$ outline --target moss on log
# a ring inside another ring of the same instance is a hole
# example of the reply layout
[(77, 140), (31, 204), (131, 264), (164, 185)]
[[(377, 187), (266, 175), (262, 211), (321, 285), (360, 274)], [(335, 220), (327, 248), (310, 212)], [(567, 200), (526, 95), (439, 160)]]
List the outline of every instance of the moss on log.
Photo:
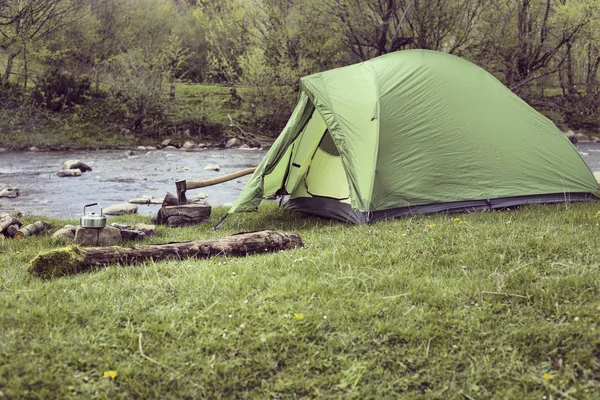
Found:
[(303, 246), (302, 240), (298, 234), (294, 233), (271, 231), (261, 231), (235, 235), (216, 239), (157, 245), (141, 245), (129, 247), (100, 247), (82, 248), (74, 246), (53, 250), (39, 255), (31, 261), (29, 271), (32, 275), (44, 279), (49, 279), (95, 269), (112, 264), (128, 265), (150, 260), (179, 260), (192, 257), (199, 258), (206, 258), (216, 256), (243, 256), (256, 253), (266, 253)]
[(71, 246), (63, 248), (55, 249), (40, 254), (33, 259), (29, 268), (29, 272), (33, 275), (45, 279), (77, 273), (81, 271), (81, 265), (85, 259), (85, 250), (76, 246)]

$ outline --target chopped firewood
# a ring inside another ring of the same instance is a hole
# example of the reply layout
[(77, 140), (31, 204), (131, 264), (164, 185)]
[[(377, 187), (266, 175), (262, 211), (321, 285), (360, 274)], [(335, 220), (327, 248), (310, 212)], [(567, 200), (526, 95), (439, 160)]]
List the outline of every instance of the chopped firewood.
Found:
[(47, 230), (50, 226), (50, 224), (44, 221), (38, 221), (34, 223), (23, 227), (15, 233), (14, 237), (18, 239), (22, 239), (29, 236), (38, 235), (42, 233)]
[(0, 233), (4, 233), (4, 232), (8, 227), (12, 225), (16, 225), (21, 228), (21, 223), (15, 218), (8, 214), (3, 214), (1, 215), (0, 216)]

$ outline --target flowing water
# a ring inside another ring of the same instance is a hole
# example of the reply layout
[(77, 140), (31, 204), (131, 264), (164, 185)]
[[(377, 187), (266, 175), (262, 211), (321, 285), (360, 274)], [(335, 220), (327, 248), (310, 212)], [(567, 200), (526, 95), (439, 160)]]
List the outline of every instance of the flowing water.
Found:
[[(0, 198), (0, 208), (12, 208), (29, 215), (43, 215), (61, 218), (78, 218), (82, 213), (84, 205), (96, 202), (105, 207), (126, 202), (130, 199), (151, 196), (162, 199), (167, 192), (176, 193), (174, 182), (179, 179), (195, 180), (211, 178), (257, 165), (265, 155), (265, 151), (231, 150), (209, 150), (194, 152), (160, 150), (137, 153), (131, 156), (125, 151), (96, 151), (1, 153), (0, 158), (0, 187), (7, 185), (20, 188), (20, 196), (13, 199)], [(214, 206), (234, 202), (250, 177), (246, 176), (215, 186), (189, 191), (186, 195), (191, 198), (201, 191), (208, 194), (207, 201)], [(54, 174), (68, 159), (79, 159), (94, 169), (80, 177), (59, 178)], [(592, 171), (600, 171), (600, 143), (587, 143), (576, 146)], [(138, 205), (138, 213), (149, 216), (158, 209), (160, 205)], [(221, 168), (219, 172), (205, 171), (204, 167), (210, 163), (218, 164)]]
[[(28, 215), (42, 215), (61, 218), (77, 218), (82, 214), (84, 205), (97, 202), (105, 208), (111, 205), (125, 203), (130, 199), (151, 196), (162, 199), (168, 191), (176, 195), (175, 181), (179, 179), (196, 180), (211, 178), (258, 165), (266, 152), (255, 150), (211, 150), (184, 152), (179, 150), (135, 151), (135, 155), (128, 155), (126, 151), (84, 151), (4, 153), (0, 154), (0, 188), (4, 185), (20, 188), (20, 196), (14, 199), (0, 198), (0, 208), (14, 208)], [(215, 186), (188, 191), (187, 197), (191, 198), (202, 192), (208, 194), (207, 201), (214, 206), (234, 202), (250, 176), (246, 176)], [(84, 173), (81, 177), (58, 178), (54, 173), (62, 167), (63, 161), (79, 159), (91, 167), (93, 171)], [(138, 214), (150, 215), (158, 209), (160, 205), (138, 205)], [(203, 170), (207, 164), (217, 164), (221, 168), (219, 172)]]

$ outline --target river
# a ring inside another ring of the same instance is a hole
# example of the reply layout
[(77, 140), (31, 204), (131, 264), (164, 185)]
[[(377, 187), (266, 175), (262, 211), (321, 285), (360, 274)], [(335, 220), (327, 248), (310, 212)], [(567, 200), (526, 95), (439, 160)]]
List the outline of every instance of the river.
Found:
[[(176, 195), (175, 181), (179, 179), (196, 180), (211, 178), (258, 165), (266, 152), (257, 150), (210, 150), (187, 152), (177, 150), (136, 151), (131, 155), (124, 151), (21, 152), (0, 154), (0, 187), (4, 185), (20, 188), (20, 196), (14, 199), (0, 198), (0, 208), (14, 208), (28, 215), (42, 215), (60, 218), (77, 218), (82, 214), (84, 205), (97, 202), (103, 207), (124, 203), (130, 199), (151, 196), (162, 199), (168, 191)], [(213, 206), (234, 202), (250, 177), (246, 176), (216, 186), (188, 191), (187, 196), (192, 198), (201, 192), (208, 194), (207, 201)], [(59, 178), (55, 175), (65, 160), (79, 159), (91, 167), (93, 171), (84, 173), (81, 177)], [(149, 215), (158, 210), (159, 205), (138, 205), (138, 214)], [(220, 172), (203, 170), (208, 163), (220, 165)]]
[[(126, 203), (129, 199), (150, 196), (162, 199), (167, 192), (176, 193), (174, 182), (179, 179), (195, 180), (211, 178), (257, 165), (267, 152), (256, 150), (212, 150), (185, 152), (178, 150), (137, 151), (131, 156), (125, 151), (85, 151), (4, 153), (0, 154), (0, 188), (3, 184), (20, 188), (20, 196), (14, 199), (0, 198), (0, 210), (8, 208), (16, 209), (28, 215), (42, 215), (60, 218), (78, 218), (82, 213), (84, 205), (97, 202), (104, 207), (116, 204)], [(189, 191), (187, 197), (193, 197), (200, 192), (208, 194), (207, 201), (214, 206), (234, 202), (248, 180), (248, 176), (215, 186)], [(79, 177), (59, 178), (54, 174), (68, 159), (80, 159), (94, 170)], [(577, 144), (578, 150), (593, 171), (600, 171), (600, 143)], [(150, 215), (159, 209), (160, 205), (138, 205), (138, 214)], [(203, 170), (210, 163), (218, 164), (221, 168), (219, 172)]]

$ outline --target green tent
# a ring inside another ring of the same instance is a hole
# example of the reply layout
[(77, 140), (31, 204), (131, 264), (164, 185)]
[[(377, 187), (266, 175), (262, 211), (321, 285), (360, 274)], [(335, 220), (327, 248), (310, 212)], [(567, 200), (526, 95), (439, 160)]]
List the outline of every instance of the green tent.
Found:
[(255, 211), (264, 196), (288, 194), (286, 207), (323, 216), (359, 223), (416, 213), (504, 208), (527, 203), (548, 203), (570, 201), (598, 200), (592, 193), (597, 190), (597, 182), (583, 159), (564, 134), (549, 120), (537, 112), (486, 71), (461, 58), (443, 53), (423, 50), (409, 50), (389, 54), (369, 61), (304, 77), (300, 81), (299, 101), (288, 123), (263, 160), (229, 212)]

